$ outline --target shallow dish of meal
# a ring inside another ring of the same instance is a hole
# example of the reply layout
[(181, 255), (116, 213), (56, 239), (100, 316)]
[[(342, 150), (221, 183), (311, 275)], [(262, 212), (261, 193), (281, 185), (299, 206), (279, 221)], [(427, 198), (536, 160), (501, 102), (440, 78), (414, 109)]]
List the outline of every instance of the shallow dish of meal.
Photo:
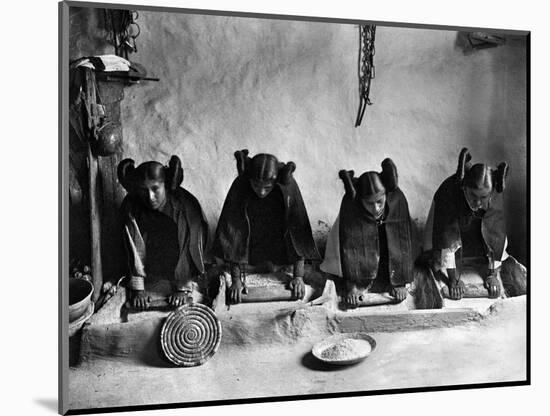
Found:
[(336, 365), (348, 365), (357, 363), (369, 356), (376, 346), (375, 340), (370, 336), (363, 332), (350, 333), (334, 335), (315, 344), (312, 349), (312, 354), (319, 360), (325, 363)]

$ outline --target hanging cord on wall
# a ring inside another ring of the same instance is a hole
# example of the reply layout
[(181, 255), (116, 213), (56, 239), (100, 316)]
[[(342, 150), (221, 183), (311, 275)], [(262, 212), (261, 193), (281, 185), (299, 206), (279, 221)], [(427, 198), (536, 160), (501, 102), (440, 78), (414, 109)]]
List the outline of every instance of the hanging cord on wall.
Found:
[(375, 52), (375, 38), (376, 26), (372, 25), (363, 25), (359, 27), (359, 50), (358, 63), (359, 93), (360, 101), (355, 126), (358, 127), (361, 123), (367, 105), (371, 105), (372, 104), (369, 98), (371, 81), (375, 76), (375, 68), (373, 63), (373, 59)]
[(135, 21), (139, 16), (138, 11), (126, 10), (105, 9), (105, 26), (108, 32), (108, 41), (115, 47), (115, 54), (128, 60), (128, 54), (137, 52), (136, 38), (140, 35), (140, 27)]

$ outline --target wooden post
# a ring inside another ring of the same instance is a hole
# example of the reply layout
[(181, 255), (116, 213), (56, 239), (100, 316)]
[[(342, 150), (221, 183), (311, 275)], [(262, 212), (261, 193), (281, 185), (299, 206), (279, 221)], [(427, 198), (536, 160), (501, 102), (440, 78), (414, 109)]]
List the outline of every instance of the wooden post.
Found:
[(100, 218), (97, 200), (98, 159), (94, 155), (88, 142), (88, 159), (89, 181), (89, 194), (90, 216), (91, 257), (91, 264), (93, 279), (94, 291), (92, 299), (95, 303), (101, 293), (103, 281), (101, 254), (101, 231)]
[[(100, 210), (102, 261), (103, 278), (104, 282), (108, 281), (115, 282), (126, 272), (124, 259), (125, 255), (120, 234), (123, 228), (120, 222), (119, 208), (126, 193), (117, 180), (117, 165), (123, 158), (122, 149), (115, 153), (105, 157), (98, 156), (98, 202)], [(105, 106), (105, 111), (111, 122), (120, 123), (120, 104), (124, 96), (124, 88), (121, 82), (105, 82), (97, 79), (97, 73), (96, 78), (99, 93), (101, 97), (101, 104)]]
[(99, 174), (99, 165), (97, 157), (93, 153), (91, 145), (91, 141), (96, 139), (93, 134), (99, 123), (100, 115), (96, 104), (97, 100), (95, 78), (95, 73), (93, 69), (88, 68), (84, 68), (84, 72), (86, 81), (86, 94), (88, 98), (88, 106), (87, 110), (88, 116), (88, 129), (90, 136), (87, 143), (88, 159), (89, 183), (90, 228), (91, 264), (93, 278), (94, 292), (92, 297), (92, 301), (96, 302), (101, 292), (103, 281), (103, 275), (101, 255), (101, 233), (100, 214), (98, 205), (97, 186), (97, 181)]

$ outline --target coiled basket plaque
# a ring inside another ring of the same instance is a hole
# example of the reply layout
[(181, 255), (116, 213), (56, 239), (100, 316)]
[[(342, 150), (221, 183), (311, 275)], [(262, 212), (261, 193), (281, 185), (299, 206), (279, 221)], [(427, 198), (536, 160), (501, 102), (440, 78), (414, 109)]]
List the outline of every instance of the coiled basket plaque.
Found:
[(221, 335), (222, 331), (221, 324), (212, 310), (206, 306), (201, 304), (192, 304), (182, 306), (169, 315), (164, 324), (161, 331), (161, 345), (165, 355), (173, 364), (180, 366), (189, 367), (201, 365), (217, 352), (221, 341)]

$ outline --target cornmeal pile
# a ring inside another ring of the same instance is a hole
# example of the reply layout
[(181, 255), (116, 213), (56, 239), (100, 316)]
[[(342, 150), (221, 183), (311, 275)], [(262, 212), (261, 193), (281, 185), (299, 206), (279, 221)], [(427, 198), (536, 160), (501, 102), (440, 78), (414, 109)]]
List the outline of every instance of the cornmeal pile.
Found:
[(282, 275), (283, 276), (272, 274), (248, 274), (246, 277), (246, 285), (250, 287), (263, 287), (278, 286), (288, 283), (286, 282), (290, 279), (286, 276)]
[(345, 339), (326, 349), (321, 353), (321, 357), (327, 360), (337, 361), (350, 360), (364, 356), (369, 354), (371, 350), (371, 346), (368, 341), (360, 339)]

